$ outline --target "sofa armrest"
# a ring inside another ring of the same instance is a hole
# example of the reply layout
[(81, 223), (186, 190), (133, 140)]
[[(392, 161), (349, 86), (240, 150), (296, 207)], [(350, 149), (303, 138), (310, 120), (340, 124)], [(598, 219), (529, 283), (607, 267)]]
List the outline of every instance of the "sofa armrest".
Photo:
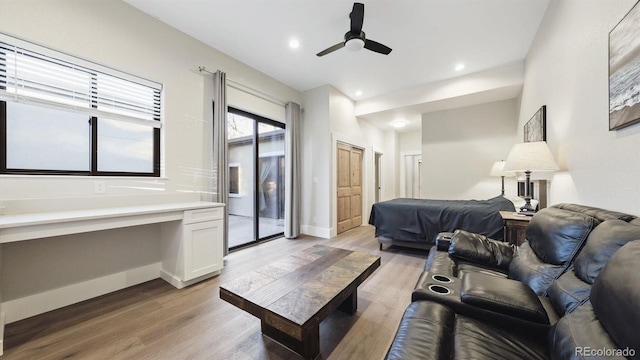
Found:
[(531, 322), (545, 325), (549, 324), (549, 318), (545, 309), (537, 295), (525, 284), (514, 280), (503, 278), (498, 278), (480, 273), (465, 273), (461, 282), (460, 298), (463, 303)]
[(448, 250), (450, 256), (461, 259), (504, 270), (508, 270), (510, 264), (515, 252), (515, 246), (511, 244), (498, 241), (488, 238), (486, 236), (461, 230), (456, 230), (451, 239), (451, 243)]
[(435, 240), (435, 242), (437, 250), (442, 251), (448, 251), (449, 247), (450, 247), (451, 239), (453, 235), (453, 233), (449, 232), (439, 232)]

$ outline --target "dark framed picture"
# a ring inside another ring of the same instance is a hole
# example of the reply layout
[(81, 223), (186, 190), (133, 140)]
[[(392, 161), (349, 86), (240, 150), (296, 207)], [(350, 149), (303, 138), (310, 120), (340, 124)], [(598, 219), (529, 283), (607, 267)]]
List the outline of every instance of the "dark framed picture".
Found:
[(524, 142), (546, 141), (546, 105), (540, 108), (534, 115), (524, 126)]
[(640, 5), (636, 4), (614, 28), (609, 32), (609, 130), (617, 130), (640, 122)]

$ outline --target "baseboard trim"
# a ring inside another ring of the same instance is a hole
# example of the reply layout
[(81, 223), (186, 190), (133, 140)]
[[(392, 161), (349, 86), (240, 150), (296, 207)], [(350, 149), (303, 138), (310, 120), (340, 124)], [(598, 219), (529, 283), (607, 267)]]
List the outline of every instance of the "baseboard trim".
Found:
[(158, 278), (160, 274), (161, 266), (161, 262), (148, 265), (101, 277), (28, 296), (4, 302), (2, 306), (7, 324), (86, 300), (148, 281)]
[(169, 273), (161, 269), (160, 272), (160, 277), (164, 280), (178, 289), (181, 289), (211, 277), (219, 275), (221, 272), (221, 270), (216, 271), (187, 281), (183, 281)]
[(323, 228), (306, 225), (301, 225), (301, 233), (308, 235), (324, 238), (329, 239), (331, 238), (331, 228)]
[(3, 354), (4, 345), (3, 342), (4, 336), (5, 316), (4, 311), (0, 312), (0, 356), (4, 355)]

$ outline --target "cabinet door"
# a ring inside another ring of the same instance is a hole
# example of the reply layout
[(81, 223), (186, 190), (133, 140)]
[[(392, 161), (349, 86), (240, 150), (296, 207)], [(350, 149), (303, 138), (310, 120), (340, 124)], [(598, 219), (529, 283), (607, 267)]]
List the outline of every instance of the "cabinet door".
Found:
[(185, 272), (183, 281), (187, 281), (222, 269), (223, 263), (223, 220), (215, 220), (185, 225), (184, 228), (184, 264)]

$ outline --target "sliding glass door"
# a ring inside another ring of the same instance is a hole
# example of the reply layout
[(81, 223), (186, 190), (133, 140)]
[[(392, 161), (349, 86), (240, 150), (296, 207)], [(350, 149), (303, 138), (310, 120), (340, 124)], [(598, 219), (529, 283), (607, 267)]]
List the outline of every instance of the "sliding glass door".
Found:
[(227, 120), (228, 138), (229, 176), (229, 248), (232, 249), (282, 235), (284, 228), (284, 124), (280, 123), (240, 110), (229, 107)]

